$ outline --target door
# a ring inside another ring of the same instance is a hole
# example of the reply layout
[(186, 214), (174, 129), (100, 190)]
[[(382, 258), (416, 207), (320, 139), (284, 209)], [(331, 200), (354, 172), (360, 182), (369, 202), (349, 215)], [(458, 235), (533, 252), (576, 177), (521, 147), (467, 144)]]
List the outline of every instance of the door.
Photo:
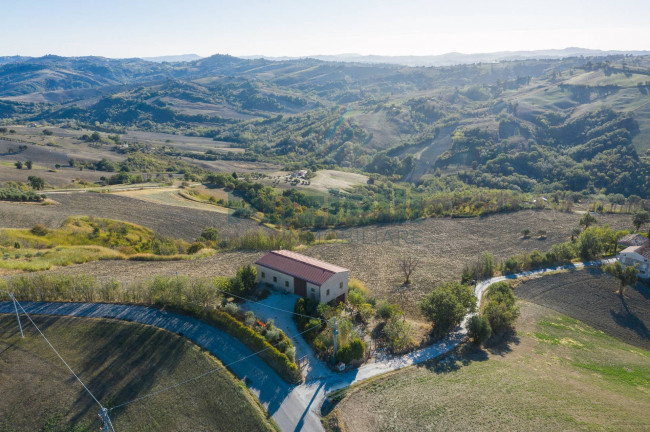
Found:
[(302, 279), (296, 278), (294, 278), (294, 294), (298, 295), (304, 298), (306, 297), (306, 281)]

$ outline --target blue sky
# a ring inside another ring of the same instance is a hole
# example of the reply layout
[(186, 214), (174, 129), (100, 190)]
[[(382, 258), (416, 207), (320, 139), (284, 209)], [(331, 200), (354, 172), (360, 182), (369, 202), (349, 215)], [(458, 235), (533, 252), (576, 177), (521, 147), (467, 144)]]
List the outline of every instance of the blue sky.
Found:
[(32, 55), (56, 54), (68, 56), (95, 55), (110, 57), (131, 57), (194, 53), (205, 56), (214, 54), (288, 56), (349, 53), (388, 55), (422, 55), (455, 52), (471, 53), (510, 50), (561, 48), (572, 46), (601, 49), (650, 50), (650, 0), (644, 0), (546, 0), (542, 1), (480, 0), (453, 1), (419, 0), (386, 1), (354, 0), (291, 1), (283, 0), (180, 0), (176, 1), (162, 0), (0, 0), (3, 19), (0, 28), (0, 55)]

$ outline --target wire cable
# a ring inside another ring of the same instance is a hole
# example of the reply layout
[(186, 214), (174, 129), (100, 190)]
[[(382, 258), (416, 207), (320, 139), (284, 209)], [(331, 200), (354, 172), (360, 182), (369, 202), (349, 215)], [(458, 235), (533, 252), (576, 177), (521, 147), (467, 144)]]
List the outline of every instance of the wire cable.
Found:
[(257, 301), (240, 296), (237, 295), (218, 288), (216, 288), (217, 290), (224, 294), (237, 298), (244, 300), (248, 302), (258, 304), (261, 306), (287, 313), (298, 316), (300, 316), (312, 319), (317, 319), (325, 323), (330, 321), (319, 317), (302, 314), (292, 311), (285, 309), (280, 308), (265, 304), (259, 301)]
[(43, 333), (23, 307), (14, 297), (14, 299), (20, 308), (37, 330), (44, 339), (72, 374), (83, 387), (86, 391), (99, 406), (101, 408), (103, 408), (102, 404), (99, 401), (79, 377), (73, 370), (56, 349)]
[[(231, 366), (254, 356), (256, 356), (280, 344), (280, 341), (276, 344), (268, 347), (256, 352), (250, 354), (237, 360), (205, 372), (193, 377), (148, 394), (142, 396), (116, 406), (109, 408), (109, 412), (115, 409), (124, 407), (133, 403), (143, 400), (172, 389), (179, 387), (183, 385), (200, 379), (206, 376), (219, 371), (224, 370)], [(302, 332), (290, 337), (291, 340), (318, 327), (314, 326)]]

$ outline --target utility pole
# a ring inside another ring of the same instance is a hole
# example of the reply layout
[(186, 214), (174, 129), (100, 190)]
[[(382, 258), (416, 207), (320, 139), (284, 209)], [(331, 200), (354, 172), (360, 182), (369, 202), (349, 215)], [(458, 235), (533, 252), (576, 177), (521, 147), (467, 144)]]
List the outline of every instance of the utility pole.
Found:
[(338, 332), (336, 316), (333, 319), (333, 338), (334, 358), (334, 362), (336, 365), (337, 347), (337, 337), (339, 332)]
[(98, 415), (101, 420), (103, 424), (102, 423), (101, 431), (106, 432), (114, 432), (114, 429), (109, 416), (108, 413), (108, 409), (102, 406)]
[(24, 338), (23, 330), (19, 316), (17, 302), (13, 294), (11, 293), (9, 293), (10, 296), (13, 302), (17, 319), (18, 325), (20, 330), (21, 338)]

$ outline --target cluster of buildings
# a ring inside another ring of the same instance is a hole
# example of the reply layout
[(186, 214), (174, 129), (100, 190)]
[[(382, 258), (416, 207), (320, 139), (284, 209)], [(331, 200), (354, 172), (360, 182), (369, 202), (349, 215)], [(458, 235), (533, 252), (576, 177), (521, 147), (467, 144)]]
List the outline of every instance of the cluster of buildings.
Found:
[(627, 246), (619, 253), (618, 258), (623, 268), (630, 266), (637, 266), (639, 272), (638, 275), (641, 278), (646, 279), (650, 278), (650, 245), (647, 237), (645, 237), (639, 234), (628, 234), (619, 240), (620, 245)]

